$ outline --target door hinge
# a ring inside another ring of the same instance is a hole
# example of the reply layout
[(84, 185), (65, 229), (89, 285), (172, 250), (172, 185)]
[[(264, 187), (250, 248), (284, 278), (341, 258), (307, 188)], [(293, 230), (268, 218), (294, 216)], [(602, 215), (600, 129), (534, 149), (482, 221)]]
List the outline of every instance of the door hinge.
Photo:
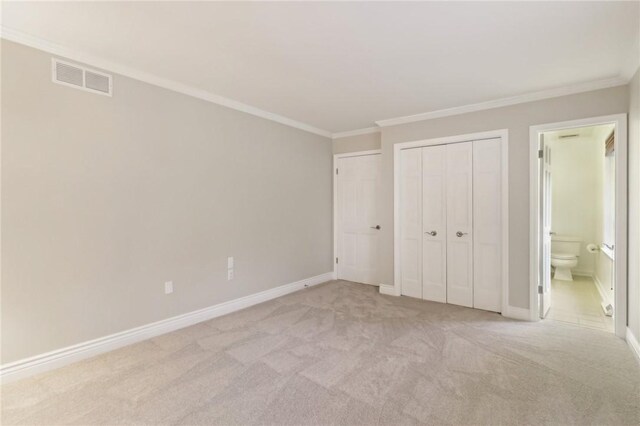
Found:
[(339, 263), (338, 258), (337, 256), (335, 259), (335, 263), (338, 264)]
[(541, 159), (543, 158), (543, 150), (538, 150), (538, 158)]
[(541, 285), (539, 286), (538, 287), (538, 294), (543, 294), (543, 286)]
[(339, 173), (338, 168), (336, 168), (336, 175), (340, 174)]

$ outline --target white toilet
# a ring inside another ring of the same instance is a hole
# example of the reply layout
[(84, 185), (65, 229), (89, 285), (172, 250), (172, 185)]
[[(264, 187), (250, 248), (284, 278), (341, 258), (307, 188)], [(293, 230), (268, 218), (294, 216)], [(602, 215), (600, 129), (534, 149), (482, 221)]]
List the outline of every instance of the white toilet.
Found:
[(563, 235), (552, 235), (551, 252), (551, 264), (554, 268), (554, 273), (553, 278), (557, 280), (573, 281), (571, 269), (577, 266), (581, 248), (582, 240), (578, 237)]

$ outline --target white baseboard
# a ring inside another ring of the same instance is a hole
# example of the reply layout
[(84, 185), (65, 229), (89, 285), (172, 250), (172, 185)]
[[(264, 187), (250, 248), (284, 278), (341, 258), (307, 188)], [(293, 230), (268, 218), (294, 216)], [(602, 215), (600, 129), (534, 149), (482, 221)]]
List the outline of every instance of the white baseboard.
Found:
[(632, 350), (632, 351), (636, 357), (639, 363), (640, 361), (640, 345), (638, 341), (629, 328), (627, 326), (626, 331), (626, 335), (625, 337), (628, 344)]
[(598, 274), (594, 274), (592, 278), (593, 278), (596, 288), (597, 289), (601, 299), (601, 302), (605, 302), (606, 298), (605, 294), (603, 290), (603, 286), (600, 280), (597, 275)]
[(529, 309), (521, 308), (508, 305), (506, 309), (502, 314), (504, 317), (521, 320), (531, 321), (531, 313)]
[(593, 271), (577, 270), (573, 270), (571, 271), (573, 275), (587, 277), (592, 277), (593, 279), (594, 273)]
[(392, 285), (384, 284), (380, 284), (379, 287), (379, 293), (385, 295), (395, 296), (399, 296), (400, 294), (396, 292), (396, 288)]
[(323, 274), (287, 284), (257, 293), (163, 320), (95, 339), (0, 366), (0, 379), (2, 383), (6, 383), (47, 371), (107, 352), (163, 334), (246, 308), (302, 289), (332, 280), (333, 272)]
[(600, 296), (601, 300), (601, 302), (611, 304), (613, 307), (614, 301), (610, 300), (604, 287), (602, 283), (599, 279), (596, 273), (595, 275), (594, 273), (593, 278), (594, 282)]

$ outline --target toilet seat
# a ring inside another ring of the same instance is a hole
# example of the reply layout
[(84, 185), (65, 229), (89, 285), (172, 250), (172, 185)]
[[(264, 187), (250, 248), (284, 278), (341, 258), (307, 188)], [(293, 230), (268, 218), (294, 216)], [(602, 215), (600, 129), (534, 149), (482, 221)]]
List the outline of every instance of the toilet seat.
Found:
[(560, 260), (572, 260), (576, 258), (576, 256), (572, 254), (564, 253), (551, 253), (551, 258), (557, 259)]

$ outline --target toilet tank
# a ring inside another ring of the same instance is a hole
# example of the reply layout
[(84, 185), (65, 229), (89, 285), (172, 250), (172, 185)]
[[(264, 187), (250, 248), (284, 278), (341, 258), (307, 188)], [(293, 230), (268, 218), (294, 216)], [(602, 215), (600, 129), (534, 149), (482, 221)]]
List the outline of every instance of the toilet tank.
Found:
[(558, 253), (571, 254), (576, 256), (580, 256), (582, 240), (578, 237), (565, 235), (552, 235), (551, 248), (551, 253)]

